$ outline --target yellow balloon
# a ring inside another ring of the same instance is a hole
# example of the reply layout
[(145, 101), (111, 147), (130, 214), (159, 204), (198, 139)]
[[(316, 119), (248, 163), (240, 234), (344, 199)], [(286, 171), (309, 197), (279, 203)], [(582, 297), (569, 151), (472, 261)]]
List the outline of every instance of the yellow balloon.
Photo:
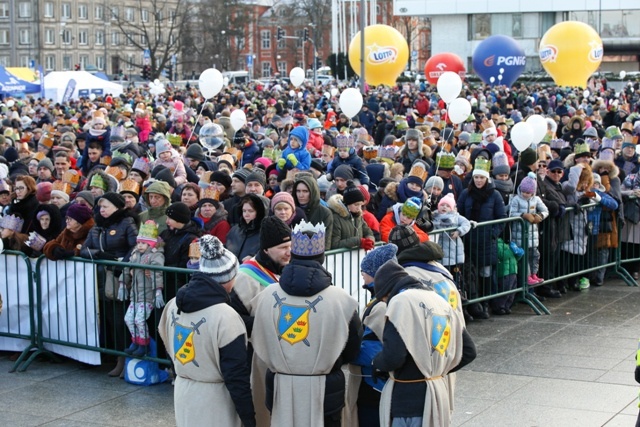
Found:
[[(397, 78), (406, 67), (409, 57), (409, 49), (405, 38), (398, 30), (386, 25), (374, 25), (365, 27), (365, 81), (370, 85), (378, 85), (383, 84), (391, 86), (395, 84)], [(351, 41), (348, 54), (350, 63), (356, 74), (360, 75), (361, 65), (360, 46), (361, 32), (358, 32)]]
[(573, 86), (586, 87), (588, 78), (598, 69), (603, 57), (603, 43), (597, 32), (590, 26), (582, 22), (566, 21), (552, 26), (541, 39), (539, 49), (539, 58), (544, 68), (553, 78), (556, 84), (560, 86)]

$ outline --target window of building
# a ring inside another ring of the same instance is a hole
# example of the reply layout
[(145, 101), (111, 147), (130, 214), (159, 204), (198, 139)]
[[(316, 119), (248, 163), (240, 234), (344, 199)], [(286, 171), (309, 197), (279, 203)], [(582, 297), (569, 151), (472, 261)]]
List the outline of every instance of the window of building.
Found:
[(68, 45), (71, 44), (71, 38), (72, 40), (71, 31), (67, 29), (61, 32), (61, 36), (62, 44)]
[(300, 68), (304, 69), (305, 67), (302, 61), (297, 61), (297, 65), (296, 66)]
[(56, 44), (55, 43), (55, 31), (54, 29), (46, 28), (44, 34), (44, 43), (48, 45)]
[(141, 34), (140, 37), (140, 44), (143, 46), (147, 46), (148, 44), (148, 39), (146, 34)]
[(125, 45), (128, 46), (132, 46), (133, 44), (133, 39), (131, 39), (135, 36), (132, 34), (127, 34), (125, 38)]
[(296, 48), (301, 48), (303, 45), (303, 34), (304, 34), (303, 30), (297, 30), (295, 31), (296, 43)]
[(99, 70), (104, 71), (105, 69), (105, 57), (100, 55), (95, 57), (95, 65)]
[(56, 59), (54, 55), (47, 55), (45, 58), (45, 70), (50, 71), (55, 70), (56, 64)]
[(24, 56), (20, 56), (19, 61), (20, 67), (29, 68), (30, 57), (28, 56), (22, 55)]
[(164, 18), (162, 9), (160, 10), (155, 13), (155, 18), (157, 22), (162, 22)]
[(102, 5), (96, 5), (94, 11), (94, 16), (95, 20), (100, 20), (100, 21), (104, 20), (104, 9)]
[(127, 63), (126, 68), (129, 70), (133, 70), (134, 68), (135, 63), (135, 59), (134, 55), (129, 54), (128, 56), (127, 54)]
[(170, 34), (169, 37), (168, 45), (171, 46), (173, 46), (174, 45), (176, 41), (175, 34)]
[[(284, 49), (286, 46), (286, 39), (280, 39), (282, 40), (278, 40), (277, 47), (279, 49)], [(286, 30), (283, 29), (282, 32), (283, 32), (283, 36), (286, 36)]]
[(146, 9), (142, 9), (141, 14), (141, 20), (144, 24), (145, 23), (149, 22), (149, 11)]
[(491, 35), (492, 25), (492, 18), (490, 14), (476, 14), (472, 15), (468, 15), (468, 40), (479, 40), (487, 38)]
[(52, 2), (46, 2), (44, 5), (44, 17), (47, 18), (54, 18), (55, 13), (54, 12), (55, 8), (54, 7), (54, 3)]
[(95, 33), (95, 44), (98, 45), (104, 45), (104, 31), (98, 30)]
[(513, 14), (512, 15), (512, 37), (517, 38), (521, 38), (523, 37), (522, 32), (523, 34), (522, 25), (522, 14), (520, 13), (515, 13)]
[(119, 16), (119, 11), (118, 7), (112, 7), (110, 11), (111, 11), (111, 20), (118, 20)]
[(79, 58), (79, 62), (82, 70), (86, 69), (86, 67), (88, 63), (88, 56), (86, 55), (80, 55)]
[(262, 49), (270, 49), (271, 47), (271, 31), (269, 30), (262, 30), (261, 33), (261, 45)]
[(88, 6), (85, 4), (82, 4), (78, 5), (78, 19), (88, 20)]
[(9, 30), (0, 30), (0, 45), (7, 45), (10, 43)]
[(277, 62), (278, 72), (281, 74), (287, 74), (287, 65), (286, 61), (279, 61)]
[(3, 3), (0, 3), (0, 19), (4, 19), (9, 18), (10, 15), (9, 4), (5, 2), (1, 2)]
[(125, 20), (130, 23), (133, 23), (135, 20), (135, 10), (132, 8), (126, 8), (125, 11)]
[(19, 17), (22, 18), (30, 18), (31, 16), (31, 3), (27, 2), (20, 2), (19, 5)]
[(245, 48), (245, 40), (244, 36), (240, 35), (235, 37), (235, 45), (237, 49), (237, 51), (242, 52)]
[(61, 17), (64, 19), (71, 19), (72, 17), (71, 8), (71, 4), (69, 3), (62, 3), (61, 8), (62, 8)]
[(114, 46), (118, 46), (119, 44), (119, 33), (115, 31), (111, 33), (111, 44)]
[(171, 10), (170, 12), (170, 16), (169, 21), (170, 19), (170, 23), (172, 26), (175, 22), (176, 16), (176, 12), (175, 10)]
[(261, 64), (261, 76), (264, 77), (270, 77), (271, 75), (271, 63), (268, 61), (263, 61)]
[(10, 66), (9, 65), (9, 57), (7, 56), (0, 56), (0, 65), (6, 67)]
[(62, 62), (62, 67), (64, 71), (69, 70), (71, 69), (71, 65), (72, 59), (70, 55), (63, 55)]
[(28, 29), (20, 29), (19, 34), (19, 44), (24, 45), (29, 45), (30, 43), (30, 30)]
[(88, 43), (88, 34), (87, 30), (79, 30), (78, 33), (78, 44), (83, 45), (87, 45)]

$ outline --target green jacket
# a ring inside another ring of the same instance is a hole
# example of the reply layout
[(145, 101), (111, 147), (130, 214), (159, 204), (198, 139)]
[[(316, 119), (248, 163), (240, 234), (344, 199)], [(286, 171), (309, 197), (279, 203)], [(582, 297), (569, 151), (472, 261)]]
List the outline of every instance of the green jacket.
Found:
[[(159, 236), (167, 227), (166, 222), (166, 210), (171, 202), (171, 197), (172, 189), (166, 182), (160, 181), (155, 181), (149, 185), (143, 196), (145, 199), (149, 208), (147, 211), (142, 212), (139, 216), (141, 224), (150, 219), (155, 221), (158, 226), (158, 232)], [(165, 203), (160, 207), (151, 209), (148, 196), (151, 193), (160, 194), (165, 198)]]
[(362, 238), (370, 237), (373, 240), (373, 233), (361, 216), (354, 218), (343, 203), (342, 199), (342, 195), (336, 194), (330, 198), (328, 202), (329, 208), (333, 213), (333, 226), (331, 244), (331, 248), (335, 249), (342, 248), (359, 248)]
[(497, 253), (498, 257), (497, 270), (497, 275), (498, 279), (510, 275), (517, 275), (518, 271), (518, 260), (509, 246), (509, 245), (499, 238), (497, 241)]

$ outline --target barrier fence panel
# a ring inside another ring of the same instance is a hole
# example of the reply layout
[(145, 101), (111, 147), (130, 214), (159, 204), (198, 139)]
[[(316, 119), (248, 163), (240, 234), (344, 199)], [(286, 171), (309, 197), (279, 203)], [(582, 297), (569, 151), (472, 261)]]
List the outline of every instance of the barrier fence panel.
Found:
[(623, 197), (624, 215), (624, 221), (619, 221), (618, 236), (619, 244), (617, 251), (618, 268), (617, 273), (622, 276), (629, 285), (637, 286), (637, 279), (640, 272), (640, 199), (634, 195), (627, 197)]
[(360, 273), (360, 263), (365, 255), (365, 251), (361, 249), (354, 250), (344, 249), (326, 251), (324, 266), (332, 276), (332, 281), (335, 286), (343, 289), (358, 301), (358, 305), (361, 312), (362, 312), (371, 298), (370, 294), (367, 290), (362, 288), (363, 280)]
[(34, 291), (31, 260), (22, 253), (13, 251), (4, 251), (0, 256), (0, 293), (3, 299), (3, 309), (0, 318), (0, 350), (18, 352), (22, 352), (11, 370), (15, 371), (27, 357), (30, 351), (36, 347), (35, 336), (35, 305), (33, 295)]

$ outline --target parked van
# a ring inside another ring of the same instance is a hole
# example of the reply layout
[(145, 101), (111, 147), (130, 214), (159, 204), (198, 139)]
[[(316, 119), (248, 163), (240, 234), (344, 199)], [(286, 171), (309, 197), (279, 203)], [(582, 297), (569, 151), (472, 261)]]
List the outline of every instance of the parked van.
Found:
[(223, 77), (228, 79), (228, 84), (242, 84), (242, 85), (250, 83), (250, 77), (248, 71), (229, 71), (222, 73)]

